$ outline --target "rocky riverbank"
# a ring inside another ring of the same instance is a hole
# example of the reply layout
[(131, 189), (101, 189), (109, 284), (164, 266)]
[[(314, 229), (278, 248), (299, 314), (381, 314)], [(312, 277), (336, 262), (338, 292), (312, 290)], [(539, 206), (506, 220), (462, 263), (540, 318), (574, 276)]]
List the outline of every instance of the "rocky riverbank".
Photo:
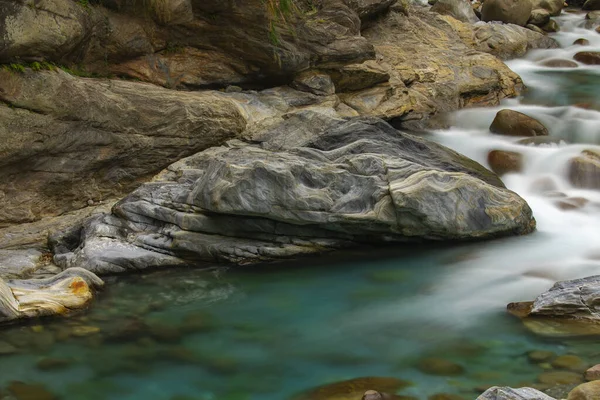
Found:
[[(258, 0), (242, 4), (183, 0), (161, 1), (161, 7), (148, 8), (134, 2), (43, 0), (31, 6), (23, 2), (0, 2), (1, 27), (0, 82), (2, 155), (0, 161), (0, 193), (5, 204), (0, 214), (0, 269), (4, 278), (45, 277), (72, 265), (103, 273), (143, 267), (210, 262), (257, 262), (346, 247), (360, 242), (484, 238), (532, 231), (534, 225), (528, 205), (480, 166), (445, 149), (394, 130), (383, 122), (352, 119), (362, 117), (382, 118), (398, 129), (444, 125), (443, 113), (465, 107), (497, 104), (501, 99), (519, 94), (523, 87), (521, 80), (499, 60), (522, 55), (526, 49), (557, 46), (548, 36), (516, 25), (477, 22), (477, 18), (454, 18), (455, 12), (386, 0), (298, 2), (285, 11)], [(240, 193), (216, 193), (211, 189), (213, 170)], [(449, 190), (465, 205), (446, 215), (449, 205), (438, 195)], [(112, 209), (112, 215), (87, 218), (151, 179)], [(164, 198), (156, 205), (144, 198), (158, 194)], [(145, 203), (163, 216), (147, 210), (130, 208)], [(426, 194), (432, 198), (427, 206), (415, 198)], [(332, 191), (318, 180), (327, 178), (337, 189)], [(217, 158), (227, 169), (215, 171)], [(297, 209), (285, 211), (290, 202), (297, 202)], [(287, 180), (287, 191), (277, 187)], [(236, 234), (222, 231), (228, 225)], [(438, 156), (447, 161), (427, 161)], [(383, 142), (398, 144), (387, 149)], [(93, 252), (102, 252), (102, 262)]]

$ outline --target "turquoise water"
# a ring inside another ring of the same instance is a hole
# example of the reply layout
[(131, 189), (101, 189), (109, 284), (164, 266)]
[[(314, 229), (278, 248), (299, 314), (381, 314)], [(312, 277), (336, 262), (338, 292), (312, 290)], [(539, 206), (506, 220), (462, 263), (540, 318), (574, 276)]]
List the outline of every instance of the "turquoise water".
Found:
[[(107, 286), (90, 309), (69, 319), (50, 319), (0, 330), (0, 391), (20, 380), (38, 391), (33, 398), (44, 399), (42, 391), (62, 399), (177, 400), (284, 400), (315, 386), (363, 376), (390, 376), (413, 382), (399, 393), (423, 400), (435, 393), (454, 393), (471, 400), (490, 385), (540, 385), (538, 376), (551, 366), (531, 363), (526, 353), (536, 349), (581, 356), (584, 365), (600, 363), (600, 343), (594, 340), (543, 339), (532, 335), (504, 309), (508, 302), (530, 300), (559, 280), (600, 274), (597, 245), (600, 241), (600, 192), (573, 188), (567, 181), (566, 166), (569, 158), (600, 143), (600, 113), (594, 110), (598, 105), (598, 69), (585, 67), (567, 71), (539, 67), (539, 59), (573, 57), (572, 41), (583, 35), (591, 40), (590, 49), (600, 48), (600, 35), (583, 28), (583, 14), (560, 17), (564, 30), (556, 36), (564, 49), (535, 52), (509, 65), (522, 76), (530, 89), (525, 98), (507, 101), (502, 107), (458, 112), (453, 129), (431, 133), (431, 137), (487, 165), (487, 153), (493, 149), (517, 151), (524, 155), (524, 170), (503, 177), (505, 184), (528, 200), (538, 222), (538, 231), (530, 236), (459, 245), (360, 250), (345, 253), (344, 258), (321, 257), (257, 268), (199, 270), (187, 269), (107, 278)], [(535, 147), (518, 144), (515, 139), (491, 135), (488, 128), (497, 110), (509, 107), (536, 117), (549, 128), (551, 137), (568, 141), (557, 145)], [(557, 207), (557, 200), (533, 189), (539, 179), (551, 180), (565, 197), (585, 197), (589, 202), (581, 209), (566, 211)], [(423, 358), (439, 357), (452, 365), (452, 374), (434, 375), (423, 372)], [(581, 102), (591, 104), (589, 110), (569, 106)]]
[[(499, 308), (465, 327), (461, 318), (470, 319), (459, 311), (451, 318), (422, 318), (433, 310), (419, 310), (417, 298), (433, 292), (446, 273), (471, 259), (480, 243), (452, 249), (447, 248), (411, 250), (412, 255), (394, 254), (372, 261), (313, 259), (294, 264), (238, 270), (182, 270), (164, 271), (109, 280), (108, 288), (89, 311), (71, 319), (44, 321), (42, 325), (15, 327), (0, 332), (0, 342), (8, 342), (20, 348), (22, 353), (0, 357), (0, 383), (5, 385), (14, 380), (40, 383), (63, 399), (177, 399), (184, 395), (194, 399), (284, 399), (313, 386), (361, 376), (391, 376), (411, 381), (415, 384), (401, 392), (422, 399), (436, 392), (461, 393), (467, 398), (476, 398), (478, 387), (495, 384), (519, 385), (532, 382), (543, 369), (528, 362), (526, 354), (530, 350), (549, 349), (559, 354), (569, 351), (568, 341), (541, 341), (528, 334), (519, 322)], [(426, 375), (415, 366), (422, 357), (443, 357), (464, 367), (464, 373), (450, 377)], [(591, 348), (586, 347), (583, 356), (589, 358)], [(600, 343), (593, 348), (600, 353)]]

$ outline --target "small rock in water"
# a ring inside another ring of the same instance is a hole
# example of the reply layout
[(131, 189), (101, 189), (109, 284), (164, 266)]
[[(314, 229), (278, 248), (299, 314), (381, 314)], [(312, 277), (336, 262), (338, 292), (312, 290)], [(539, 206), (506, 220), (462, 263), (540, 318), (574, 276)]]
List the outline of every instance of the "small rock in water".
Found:
[(551, 59), (541, 62), (541, 65), (548, 67), (557, 68), (577, 68), (578, 64), (575, 62), (570, 60), (562, 59)]
[(362, 400), (383, 400), (383, 398), (382, 394), (376, 391), (372, 390), (367, 390), (369, 391), (365, 392), (362, 398)]
[(523, 158), (521, 154), (516, 152), (495, 150), (489, 152), (488, 157), (488, 162), (492, 171), (493, 171), (499, 175), (503, 175), (510, 172), (520, 172), (522, 168)]
[(19, 381), (11, 381), (8, 386), (8, 391), (18, 400), (55, 400), (58, 398), (46, 389), (43, 385), (39, 384), (29, 384)]
[(100, 332), (100, 328), (95, 326), (75, 326), (71, 331), (72, 336), (83, 337), (90, 336), (96, 334)]
[(541, 26), (541, 29), (546, 32), (551, 33), (557, 32), (560, 31), (560, 27), (558, 23), (555, 20), (551, 19), (552, 20), (548, 21), (545, 25)]
[(19, 352), (19, 349), (11, 344), (3, 341), (0, 341), (0, 356), (14, 354)]
[(564, 369), (573, 371), (582, 372), (586, 370), (588, 365), (586, 362), (579, 357), (574, 355), (561, 355), (553, 360), (551, 364), (554, 368), (559, 369)]
[(72, 360), (68, 359), (60, 358), (55, 358), (47, 357), (49, 358), (44, 358), (40, 360), (36, 363), (36, 368), (44, 371), (62, 369), (67, 367), (72, 364)]
[(149, 325), (149, 334), (154, 338), (159, 341), (168, 342), (177, 342), (182, 338), (182, 334), (177, 328), (161, 323), (156, 322)]
[[(320, 386), (303, 393), (294, 399), (301, 400), (327, 400), (331, 399), (342, 400), (354, 400), (359, 399), (369, 391), (373, 391), (381, 393), (394, 393), (410, 384), (410, 382), (391, 377), (362, 377)], [(390, 400), (398, 400), (403, 397), (391, 397)]]
[(569, 393), (567, 400), (596, 400), (600, 399), (600, 381), (594, 381), (585, 383), (578, 386)]
[(600, 364), (598, 364), (586, 370), (585, 375), (585, 379), (588, 381), (600, 380)]
[(454, 394), (440, 393), (436, 394), (435, 394), (428, 397), (428, 400), (464, 400), (466, 399), (462, 396)]
[(578, 38), (580, 39), (576, 39), (573, 43), (573, 45), (577, 45), (584, 46), (590, 45), (590, 41), (584, 38)]
[(575, 187), (591, 189), (600, 189), (600, 152), (589, 150), (584, 150), (579, 157), (572, 158), (569, 162), (569, 177), (571, 182)]
[(430, 375), (449, 376), (455, 376), (460, 375), (464, 373), (464, 367), (458, 364), (448, 360), (441, 358), (436, 358), (433, 357), (420, 360), (417, 366), (419, 370), (425, 373)]
[(588, 199), (581, 197), (571, 197), (573, 198), (568, 198), (558, 201), (556, 204), (561, 210), (566, 211), (575, 210), (583, 208), (589, 201)]
[(582, 383), (583, 379), (581, 374), (569, 371), (547, 371), (549, 372), (544, 372), (538, 376), (538, 381), (542, 383), (554, 385), (565, 384), (569, 384)]
[(556, 357), (555, 353), (551, 351), (539, 350), (535, 350), (527, 353), (528, 360), (532, 363), (537, 364), (546, 362)]
[(498, 111), (490, 127), (490, 132), (497, 134), (509, 136), (525, 136), (529, 137), (536, 136), (548, 136), (548, 131), (545, 126), (535, 119), (519, 112), (507, 109)]
[(591, 65), (596, 65), (600, 64), (600, 52), (579, 52), (574, 55), (575, 60), (584, 64)]

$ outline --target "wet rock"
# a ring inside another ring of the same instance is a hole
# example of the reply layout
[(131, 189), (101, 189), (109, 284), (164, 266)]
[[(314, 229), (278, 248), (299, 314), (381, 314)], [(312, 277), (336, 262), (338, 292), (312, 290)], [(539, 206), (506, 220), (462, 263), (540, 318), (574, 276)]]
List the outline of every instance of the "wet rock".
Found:
[(585, 371), (588, 365), (586, 362), (579, 357), (574, 355), (561, 355), (553, 360), (551, 363), (552, 367), (559, 369), (564, 369), (579, 372)]
[(535, 389), (526, 387), (524, 388), (515, 389), (508, 387), (491, 387), (478, 397), (477, 400), (556, 400)]
[(439, 394), (434, 394), (428, 397), (427, 400), (466, 400), (466, 398), (462, 396), (456, 394), (438, 393)]
[[(558, 186), (554, 178), (549, 176), (547, 177), (543, 177), (539, 178), (532, 182), (530, 188), (532, 192), (547, 195), (549, 194), (552, 195), (558, 191)], [(567, 197), (565, 195), (559, 197)]]
[(435, 358), (431, 357), (420, 360), (417, 365), (418, 369), (423, 372), (430, 375), (449, 376), (456, 376), (461, 375), (465, 372), (464, 367), (458, 364), (448, 360), (440, 358)]
[(548, 34), (545, 32), (539, 27), (535, 25), (531, 24), (527, 24), (525, 27), (530, 30), (537, 33), (544, 35)]
[(578, 188), (593, 189), (600, 189), (600, 152), (593, 150), (584, 150), (581, 155), (571, 159), (569, 162), (569, 168), (568, 173), (569, 179), (572, 185)]
[(600, 0), (588, 0), (583, 4), (582, 9), (588, 11), (593, 11), (600, 10)]
[(571, 60), (561, 59), (550, 59), (542, 62), (539, 64), (541, 65), (554, 68), (577, 68), (578, 64), (575, 62)]
[(30, 384), (19, 381), (11, 381), (8, 386), (8, 391), (18, 400), (57, 400), (58, 398), (41, 384)]
[(468, 23), (474, 23), (479, 21), (470, 3), (463, 0), (439, 0), (432, 6), (431, 11), (441, 14), (451, 16), (456, 19), (463, 22)]
[(497, 134), (509, 136), (548, 136), (548, 131), (545, 126), (535, 119), (519, 112), (507, 109), (498, 111), (490, 127), (490, 131)]
[(342, 68), (333, 70), (327, 70), (335, 86), (337, 92), (345, 92), (362, 90), (390, 80), (390, 74), (384, 68), (374, 61), (366, 61), (365, 63), (348, 65)]
[(496, 172), (500, 176), (510, 172), (520, 172), (522, 168), (523, 164), (523, 157), (520, 153), (516, 152), (509, 151), (493, 150), (488, 153), (488, 162), (492, 171)]
[(574, 55), (575, 60), (584, 64), (591, 65), (596, 65), (600, 64), (600, 52), (593, 52), (588, 51), (584, 52), (579, 52)]
[(0, 322), (10, 321), (16, 319), (38, 317), (59, 314), (65, 314), (71, 310), (84, 307), (93, 299), (93, 288), (100, 288), (104, 282), (88, 271), (80, 268), (70, 268), (52, 277), (43, 279), (13, 280), (5, 282), (0, 278)]
[[(272, 131), (277, 143), (265, 141), (259, 146), (235, 141), (183, 159), (166, 170), (152, 182), (141, 187), (113, 208), (113, 214), (92, 219), (85, 224), (80, 237), (83, 242), (71, 251), (55, 255), (55, 262), (64, 267), (75, 264), (100, 272), (122, 272), (135, 268), (183, 265), (197, 265), (200, 261), (246, 264), (335, 250), (366, 238), (405, 241), (407, 237), (448, 238), (499, 236), (505, 233), (530, 232), (534, 226), (529, 206), (513, 192), (506, 190), (498, 177), (478, 164), (434, 143), (398, 131), (377, 119), (323, 120), (327, 128), (322, 134), (299, 129), (303, 136), (287, 127)], [(452, 201), (452, 207), (442, 206), (439, 213), (434, 205), (440, 202)], [(189, 204), (189, 208), (174, 210), (170, 204)], [(458, 203), (453, 200), (455, 191), (460, 191)], [(477, 208), (467, 203), (477, 201)]]
[(88, 326), (82, 325), (80, 326), (76, 326), (71, 329), (71, 334), (72, 336), (81, 337), (85, 337), (95, 335), (99, 333), (100, 333), (100, 328), (96, 326)]
[(559, 399), (566, 399), (568, 396), (569, 392), (579, 385), (577, 384), (568, 384), (564, 385), (555, 385), (550, 387), (543, 390), (546, 394), (554, 398)]
[(564, 7), (564, 0), (530, 0), (532, 5), (533, 9), (543, 9), (549, 12), (550, 16), (558, 16), (561, 12)]
[(198, 311), (186, 314), (181, 324), (179, 329), (187, 333), (194, 333), (205, 332), (209, 331), (214, 330), (215, 326), (215, 319), (210, 313)]
[(541, 27), (542, 30), (549, 33), (554, 33), (560, 31), (560, 28), (559, 23), (552, 19), (542, 26)]
[(538, 376), (538, 381), (542, 383), (553, 385), (557, 385), (572, 384), (579, 383), (583, 381), (581, 374), (569, 371), (548, 371), (544, 372)]
[(600, 381), (594, 381), (582, 384), (573, 389), (569, 394), (567, 400), (595, 400), (600, 399)]
[(590, 41), (584, 38), (578, 38), (580, 39), (576, 39), (573, 43), (573, 45), (587, 46), (590, 45)]
[(0, 357), (15, 354), (20, 352), (20, 350), (16, 347), (10, 343), (4, 341), (0, 341)]
[(556, 354), (555, 353), (551, 351), (541, 350), (534, 350), (536, 351), (531, 351), (527, 353), (527, 356), (530, 362), (537, 364), (546, 362), (551, 360), (555, 358)]
[(588, 20), (593, 20), (600, 19), (600, 11), (590, 11), (592, 12), (587, 13), (585, 17)]
[(565, 198), (555, 203), (560, 209), (565, 211), (581, 209), (590, 201), (588, 199), (580, 197), (571, 197), (569, 198)]
[(0, 249), (0, 278), (4, 279), (28, 277), (43, 265), (42, 259), (42, 252), (35, 249), (13, 250), (8, 250)]
[(305, 71), (296, 76), (291, 86), (298, 90), (312, 93), (319, 96), (325, 96), (334, 94), (336, 90), (334, 85), (329, 75), (318, 71)]
[(320, 386), (303, 393), (296, 398), (299, 400), (328, 400), (333, 398), (341, 400), (355, 400), (361, 398), (368, 391), (373, 391), (381, 393), (394, 393), (410, 384), (410, 382), (391, 377), (362, 377)]
[(47, 371), (64, 369), (70, 366), (73, 362), (73, 360), (64, 358), (55, 358), (49, 357), (38, 360), (36, 364), (36, 368), (43, 371)]
[(531, 137), (520, 139), (517, 142), (518, 144), (539, 146), (546, 145), (555, 145), (567, 143), (562, 139), (558, 138), (554, 138), (547, 136), (534, 136), (536, 137)]
[(383, 398), (382, 394), (376, 391), (372, 390), (367, 390), (369, 391), (365, 392), (362, 398), (362, 400), (383, 400)]
[(546, 24), (550, 21), (550, 12), (544, 9), (534, 9), (531, 13), (528, 23), (538, 26), (542, 26)]
[(504, 23), (508, 23), (521, 26), (525, 26), (530, 17), (532, 10), (532, 6), (530, 0), (486, 0), (483, 4), (481, 12), (482, 20), (487, 22), (492, 21), (500, 21)]
[(598, 364), (586, 370), (584, 377), (588, 381), (600, 380), (600, 364)]
[(127, 319), (120, 321), (115, 321), (116, 326), (107, 332), (106, 336), (107, 340), (116, 342), (125, 341), (134, 341), (147, 334), (148, 330), (148, 326), (142, 320), (137, 318)]
[(161, 342), (179, 342), (182, 336), (182, 332), (176, 327), (159, 322), (153, 322), (148, 324), (148, 334), (158, 341)]

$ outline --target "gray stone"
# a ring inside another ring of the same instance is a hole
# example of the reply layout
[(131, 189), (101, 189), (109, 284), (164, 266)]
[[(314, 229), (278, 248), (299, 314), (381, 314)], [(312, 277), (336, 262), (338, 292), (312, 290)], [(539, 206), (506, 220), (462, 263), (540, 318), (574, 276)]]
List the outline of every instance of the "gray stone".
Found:
[(316, 95), (323, 96), (331, 95), (335, 93), (335, 87), (329, 75), (328, 74), (316, 71), (306, 71), (299, 74), (294, 80), (291, 86), (298, 90), (312, 93)]
[(523, 388), (515, 389), (508, 387), (492, 387), (479, 396), (476, 400), (555, 400), (555, 399), (533, 388)]
[(484, 21), (499, 21), (505, 23), (515, 24), (521, 26), (525, 26), (530, 17), (533, 8), (529, 0), (486, 0), (483, 4), (481, 12), (483, 22)]
[(436, 12), (440, 14), (452, 16), (458, 20), (467, 23), (474, 23), (479, 21), (469, 1), (461, 0), (439, 0), (434, 4), (430, 11)]
[(530, 209), (524, 201), (514, 193), (505, 189), (497, 177), (475, 162), (437, 144), (397, 131), (382, 121), (373, 119), (357, 119), (348, 121), (334, 121), (325, 131), (304, 135), (304, 142), (292, 141), (290, 148), (284, 145), (288, 127), (281, 129), (277, 153), (269, 150), (268, 141), (259, 146), (233, 141), (226, 147), (215, 147), (177, 162), (114, 206), (112, 215), (96, 217), (86, 222), (81, 231), (78, 227), (52, 239), (56, 263), (62, 267), (80, 266), (98, 273), (122, 272), (133, 269), (214, 262), (245, 264), (318, 253), (367, 242), (481, 238), (531, 232), (535, 225)]
[(34, 272), (40, 265), (40, 258), (43, 254), (41, 252), (35, 249), (26, 249), (24, 250), (0, 250), (0, 278), (11, 278), (20, 277)]

